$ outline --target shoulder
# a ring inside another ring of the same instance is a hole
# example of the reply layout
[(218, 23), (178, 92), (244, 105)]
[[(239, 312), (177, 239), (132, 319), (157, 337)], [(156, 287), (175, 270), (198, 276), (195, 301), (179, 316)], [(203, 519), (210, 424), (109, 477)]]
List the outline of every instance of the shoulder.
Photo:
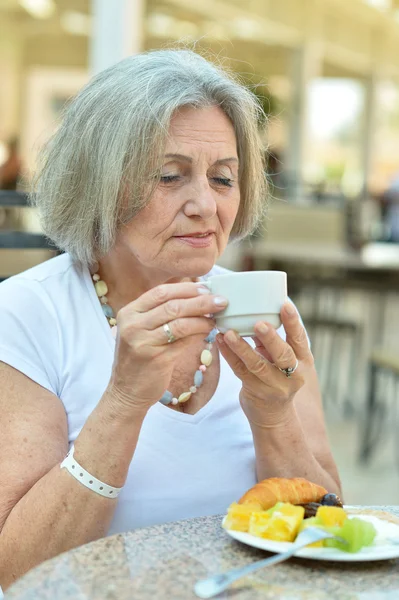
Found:
[(11, 277), (0, 283), (0, 309), (2, 313), (4, 322), (11, 319), (23, 322), (36, 330), (39, 326), (49, 327), (51, 321), (63, 321), (70, 317), (72, 307), (84, 305), (82, 298), (84, 293), (85, 285), (84, 278), (81, 267), (75, 264), (68, 254), (58, 256), (19, 274)]
[(2, 317), (0, 321), (0, 360), (25, 374), (34, 381), (57, 395), (60, 388), (59, 374), (63, 353), (63, 335), (69, 335), (74, 306), (79, 306), (73, 293), (69, 274), (75, 272), (70, 257), (62, 255), (9, 278), (0, 284), (0, 309)]
[(7, 283), (9, 285), (17, 281), (33, 282), (35, 281), (41, 283), (49, 278), (53, 278), (64, 274), (71, 270), (79, 269), (78, 265), (74, 262), (69, 254), (65, 253), (43, 262), (29, 269), (9, 278), (3, 283)]
[(68, 279), (69, 283), (73, 280), (77, 281), (82, 278), (81, 267), (74, 263), (68, 254), (63, 254), (37, 265), (30, 269), (8, 278), (0, 284), (0, 301), (4, 298), (14, 293), (19, 295), (23, 290), (28, 294), (38, 294), (53, 290), (54, 294), (60, 293), (58, 287), (62, 281)]

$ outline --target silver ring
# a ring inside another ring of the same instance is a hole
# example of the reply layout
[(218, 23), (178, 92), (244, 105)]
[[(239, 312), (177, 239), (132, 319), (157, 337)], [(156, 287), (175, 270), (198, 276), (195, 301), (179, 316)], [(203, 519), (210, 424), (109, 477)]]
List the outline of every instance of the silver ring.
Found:
[(176, 339), (172, 332), (168, 323), (167, 323), (163, 325), (163, 328), (166, 334), (168, 339), (168, 343), (172, 343), (176, 341)]
[(284, 369), (279, 367), (276, 365), (279, 370), (285, 374), (287, 378), (290, 378), (292, 374), (296, 371), (297, 368), (299, 363), (297, 359), (294, 367), (289, 367)]

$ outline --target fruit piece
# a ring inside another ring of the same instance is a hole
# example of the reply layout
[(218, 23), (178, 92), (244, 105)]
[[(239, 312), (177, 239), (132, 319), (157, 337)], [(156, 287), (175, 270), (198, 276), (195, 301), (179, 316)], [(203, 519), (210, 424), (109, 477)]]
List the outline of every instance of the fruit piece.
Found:
[(304, 516), (304, 508), (300, 506), (295, 506), (288, 503), (280, 503), (268, 511), (253, 512), (250, 518), (249, 525), (249, 533), (256, 536), (277, 541), (287, 541), (291, 542), (295, 539)]
[(347, 518), (347, 514), (342, 508), (335, 506), (320, 506), (317, 511), (316, 516), (319, 520), (320, 524), (327, 527), (338, 526), (338, 527), (342, 526)]
[(314, 526), (320, 527), (321, 524), (318, 518), (315, 516), (316, 517), (311, 517), (303, 520), (300, 526), (299, 531), (300, 532), (309, 527)]
[(250, 517), (253, 511), (259, 510), (259, 505), (256, 504), (252, 505), (243, 505), (235, 503), (232, 503), (229, 508), (225, 521), (223, 525), (224, 528), (239, 531), (248, 532), (249, 522)]
[(273, 507), (267, 510), (267, 511), (271, 516), (275, 512), (279, 510), (283, 507), (285, 503), (281, 502), (277, 502)]
[(340, 498), (336, 495), (332, 493), (327, 493), (329, 494), (325, 494), (321, 499), (320, 502), (322, 505), (333, 506), (338, 506), (342, 508), (343, 508), (343, 504)]
[(258, 537), (273, 539), (268, 535), (270, 524), (271, 518), (272, 518), (268, 511), (253, 511), (249, 520), (248, 534), (249, 533)]
[[(311, 518), (304, 519), (301, 524), (300, 526), (299, 533), (303, 531), (305, 529), (312, 526), (316, 526), (322, 528), (319, 519), (316, 517), (309, 517)], [(309, 545), (308, 547), (323, 547), (323, 540), (310, 544)]]
[(333, 527), (328, 530), (347, 541), (347, 544), (341, 542), (335, 539), (328, 539), (324, 541), (324, 546), (336, 548), (344, 551), (354, 553), (359, 551), (363, 547), (372, 545), (376, 535), (376, 530), (372, 524), (359, 518), (352, 518), (350, 519), (346, 519), (341, 527)]

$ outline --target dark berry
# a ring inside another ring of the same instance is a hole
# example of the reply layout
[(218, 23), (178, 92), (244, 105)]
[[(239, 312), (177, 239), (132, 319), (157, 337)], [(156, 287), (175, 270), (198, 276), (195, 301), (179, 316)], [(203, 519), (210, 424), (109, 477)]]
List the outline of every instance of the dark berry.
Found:
[(340, 498), (336, 495), (332, 493), (328, 493), (322, 497), (321, 501), (320, 501), (322, 505), (343, 507), (343, 504)]

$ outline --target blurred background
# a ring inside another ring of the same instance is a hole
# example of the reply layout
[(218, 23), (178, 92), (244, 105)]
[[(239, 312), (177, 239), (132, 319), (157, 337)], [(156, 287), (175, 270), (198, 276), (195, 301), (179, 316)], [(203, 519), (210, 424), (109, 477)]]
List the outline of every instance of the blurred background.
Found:
[(52, 256), (54, 251), (42, 235), (34, 209), (25, 206), (39, 148), (58, 125), (62, 109), (93, 74), (128, 55), (182, 41), (209, 52), (235, 71), (260, 99), (269, 118), (259, 125), (265, 143), (270, 192), (266, 219), (252, 238), (230, 248), (219, 263), (234, 270), (281, 269), (288, 272), (289, 292), (301, 312), (310, 337), (320, 377), (331, 443), (342, 477), (346, 504), (399, 504), (399, 444), (398, 440), (399, 364), (399, 0), (193, 0), (0, 0), (0, 278), (5, 278)]

